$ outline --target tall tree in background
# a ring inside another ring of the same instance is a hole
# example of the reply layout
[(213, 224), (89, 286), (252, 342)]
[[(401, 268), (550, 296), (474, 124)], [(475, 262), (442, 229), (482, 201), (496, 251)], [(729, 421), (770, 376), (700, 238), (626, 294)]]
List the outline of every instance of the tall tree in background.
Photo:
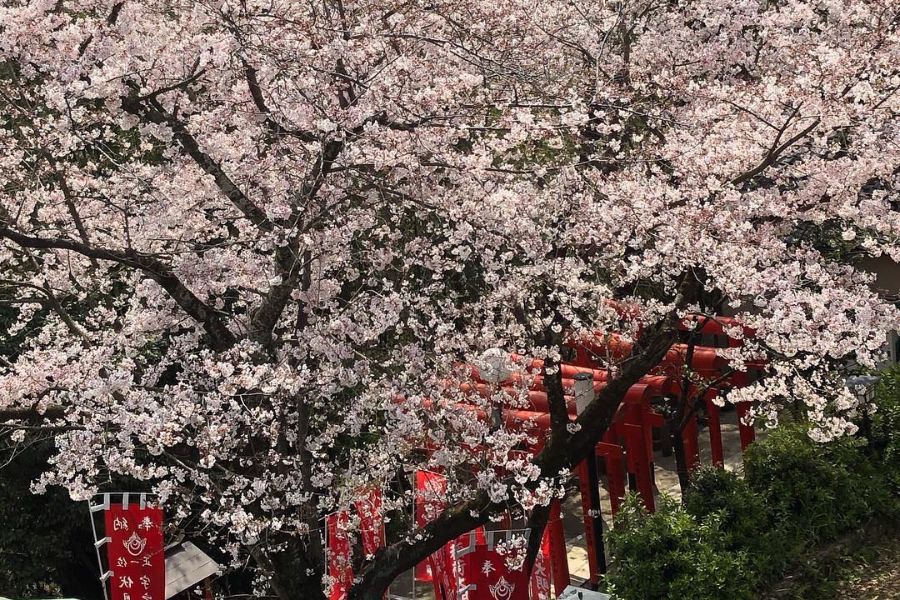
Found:
[[(870, 276), (824, 255), (808, 241), (810, 231), (834, 227), (864, 253), (900, 258), (900, 217), (894, 210), (900, 161), (900, 23), (894, 0), (780, 1), (659, 0), (317, 1), (6, 1), (0, 9), (0, 257), (3, 299), (16, 310), (0, 372), (0, 419), (14, 444), (36, 429), (52, 434), (56, 450), (35, 491), (59, 484), (81, 499), (118, 475), (141, 480), (166, 503), (169, 514), (244, 560), (249, 554), (282, 599), (322, 597), (321, 516), (347, 503), (361, 483), (390, 480), (402, 467), (443, 467), (450, 474), (451, 509), (422, 533), (409, 529), (361, 564), (351, 597), (378, 599), (394, 577), (452, 538), (510, 507), (545, 507), (566, 475), (602, 435), (628, 387), (655, 365), (676, 337), (679, 320), (689, 311), (711, 312), (725, 298), (758, 336), (727, 356), (738, 370), (747, 355), (765, 353), (771, 365), (764, 381), (741, 392), (772, 422), (785, 402), (804, 405), (821, 440), (846, 433), (858, 401), (838, 384), (836, 364), (871, 366), (898, 312), (869, 290)], [(546, 357), (553, 418), (551, 441), (533, 462), (508, 459), (525, 434), (489, 428), (441, 401), (454, 362), (474, 360), (490, 346)], [(574, 425), (568, 420), (556, 365), (566, 336), (599, 330), (632, 333), (643, 328), (633, 354), (614, 366), (616, 376)], [(641, 321), (621, 322), (610, 298), (639, 305)], [(416, 451), (427, 442), (440, 449), (427, 457)]]

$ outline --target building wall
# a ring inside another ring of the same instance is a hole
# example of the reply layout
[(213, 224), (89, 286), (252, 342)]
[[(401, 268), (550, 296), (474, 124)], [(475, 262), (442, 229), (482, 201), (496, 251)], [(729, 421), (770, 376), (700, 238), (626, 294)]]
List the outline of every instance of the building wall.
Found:
[(895, 299), (900, 299), (900, 264), (885, 256), (875, 258), (869, 258), (863, 259), (860, 263), (860, 268), (876, 275), (875, 287), (879, 292), (888, 297)]

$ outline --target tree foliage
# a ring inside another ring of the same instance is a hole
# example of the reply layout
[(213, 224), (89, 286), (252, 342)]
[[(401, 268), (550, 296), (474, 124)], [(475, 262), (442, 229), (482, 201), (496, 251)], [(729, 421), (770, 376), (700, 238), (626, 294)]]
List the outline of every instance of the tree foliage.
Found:
[[(550, 502), (565, 475), (603, 434), (626, 390), (660, 361), (687, 312), (712, 313), (726, 298), (758, 334), (741, 348), (723, 351), (737, 370), (752, 356), (770, 360), (766, 379), (730, 398), (759, 400), (759, 415), (773, 422), (784, 402), (799, 402), (814, 422), (813, 437), (825, 440), (851, 431), (858, 402), (830, 372), (848, 360), (874, 367), (886, 327), (897, 323), (897, 311), (869, 290), (870, 277), (824, 252), (802, 232), (826, 221), (863, 252), (899, 257), (900, 218), (893, 208), (898, 181), (897, 15), (893, 0), (740, 2), (632, 0), (619, 2), (519, 0), (453, 2), (83, 0), (5, 3), (0, 9), (0, 256), (3, 303), (14, 311), (6, 336), (17, 341), (0, 366), (0, 415), (15, 444), (31, 426), (53, 434), (55, 452), (36, 488), (63, 486), (82, 499), (120, 475), (140, 481), (166, 504), (174, 525), (209, 537), (241, 562), (250, 556), (283, 597), (322, 597), (321, 516), (350, 502), (360, 484), (391, 481), (404, 468), (443, 468), (450, 478), (450, 510), (422, 533), (408, 528), (361, 566), (352, 597), (378, 599), (392, 578), (447, 541), (513, 505), (527, 511)], [(529, 433), (494, 429), (458, 408), (447, 382), (457, 361), (473, 362), (490, 346), (545, 358), (554, 417), (551, 439), (535, 460), (510, 459)], [(642, 331), (631, 357), (607, 365), (615, 377), (575, 424), (569, 424), (557, 369), (567, 339), (601, 330), (633, 335)], [(608, 300), (637, 304), (641, 318), (624, 323)], [(409, 505), (401, 494), (386, 509)]]
[(701, 519), (682, 509), (676, 501), (665, 497), (654, 514), (647, 514), (639, 497), (631, 495), (617, 514), (615, 524), (610, 536), (611, 551), (616, 558), (616, 567), (607, 580), (615, 597), (625, 600), (666, 600), (680, 598), (695, 600), (711, 600), (725, 597), (746, 600), (756, 597), (752, 587), (756, 577), (750, 565), (750, 557), (744, 549), (737, 550), (730, 548), (727, 539), (731, 525), (720, 512), (712, 513)]
[(52, 446), (45, 441), (32, 444), (12, 456), (4, 451), (0, 465), (0, 523), (4, 523), (0, 531), (0, 587), (7, 596), (21, 598), (46, 598), (60, 595), (89, 600), (102, 598), (97, 564), (86, 503), (73, 503), (64, 489), (56, 488), (37, 498), (30, 493), (30, 484), (46, 467), (46, 458), (51, 455)]

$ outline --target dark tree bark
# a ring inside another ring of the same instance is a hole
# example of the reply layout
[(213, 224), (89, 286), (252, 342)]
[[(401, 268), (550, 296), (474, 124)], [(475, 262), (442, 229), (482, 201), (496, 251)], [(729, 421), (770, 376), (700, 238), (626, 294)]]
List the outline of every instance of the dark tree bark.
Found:
[(284, 549), (270, 557), (258, 556), (257, 561), (262, 563), (265, 569), (273, 573), (272, 587), (279, 600), (325, 600), (325, 596), (322, 590), (322, 572), (318, 566), (322, 561), (315, 560), (310, 554), (310, 549), (305, 547), (302, 540), (294, 538), (288, 540)]
[(687, 466), (687, 459), (683, 436), (683, 426), (676, 420), (669, 429), (672, 431), (672, 442), (676, 466), (676, 471), (678, 478), (680, 488), (683, 495), (690, 486), (690, 478)]
[[(666, 318), (647, 327), (635, 345), (632, 355), (623, 362), (618, 377), (610, 381), (578, 418), (579, 429), (573, 433), (566, 426), (560, 431), (554, 426), (549, 442), (534, 460), (544, 478), (556, 478), (564, 468), (573, 468), (591, 452), (611, 423), (616, 412), (630, 387), (657, 365), (677, 338), (678, 320), (674, 311)], [(382, 549), (358, 573), (357, 583), (350, 589), (349, 600), (381, 600), (388, 587), (398, 575), (410, 569), (451, 540), (487, 522), (491, 516), (507, 510), (507, 503), (492, 503), (484, 492), (479, 492), (473, 499), (449, 508), (437, 519), (424, 528), (420, 540), (401, 540)], [(676, 306), (683, 306), (695, 300), (699, 290), (693, 275), (688, 273), (679, 289)], [(555, 377), (559, 385), (553, 382), (553, 373), (547, 383), (548, 397), (552, 409), (554, 403), (563, 402), (561, 381), (558, 369)]]

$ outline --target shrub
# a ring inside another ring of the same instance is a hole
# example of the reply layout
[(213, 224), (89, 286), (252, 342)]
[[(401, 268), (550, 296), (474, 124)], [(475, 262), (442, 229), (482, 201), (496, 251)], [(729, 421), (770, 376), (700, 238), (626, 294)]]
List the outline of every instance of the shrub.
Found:
[(687, 512), (701, 519), (719, 512), (727, 529), (726, 537), (727, 545), (735, 547), (744, 547), (761, 532), (769, 528), (771, 524), (761, 497), (751, 490), (747, 482), (733, 472), (713, 467), (702, 467), (691, 474), (691, 485), (684, 498), (684, 506)]
[(726, 598), (733, 600), (759, 597), (753, 591), (774, 580), (812, 545), (831, 540), (858, 527), (874, 516), (897, 519), (900, 511), (900, 385), (900, 367), (885, 372), (876, 391), (877, 410), (861, 430), (866, 434), (818, 444), (808, 437), (806, 425), (786, 423), (750, 446), (744, 458), (745, 478), (717, 468), (701, 468), (692, 474), (690, 490), (684, 496), (684, 507), (665, 497), (654, 515), (647, 514), (638, 498), (630, 496), (617, 516), (609, 540), (615, 568), (607, 579), (612, 593), (624, 600), (693, 600)]
[(874, 401), (876, 410), (871, 420), (871, 425), (867, 433), (894, 494), (900, 494), (900, 364), (880, 372), (881, 380), (876, 387)]
[(749, 570), (746, 552), (729, 550), (722, 529), (722, 522), (718, 513), (700, 521), (669, 498), (662, 499), (656, 513), (648, 515), (638, 497), (629, 496), (618, 514), (609, 538), (611, 550), (616, 559), (616, 567), (607, 579), (610, 591), (618, 598), (625, 600), (717, 600), (727, 597), (731, 600), (740, 600), (754, 598), (752, 591), (752, 574)]
[(99, 575), (86, 503), (75, 503), (60, 489), (53, 489), (42, 495), (32, 495), (28, 486), (45, 466), (50, 449), (46, 443), (28, 440), (32, 443), (15, 456), (6, 448), (0, 454), (0, 595), (12, 598), (45, 598), (63, 595), (67, 597), (87, 599), (102, 599)]
[(827, 443), (815, 443), (806, 434), (806, 429), (798, 425), (786, 425), (772, 431), (766, 439), (755, 443), (749, 447), (744, 459), (746, 480), (750, 488), (760, 494), (766, 501), (776, 525), (795, 546), (829, 540), (858, 525), (890, 504), (890, 494), (876, 464), (869, 460), (859, 447), (866, 442), (858, 438), (845, 438)]
[(746, 553), (757, 582), (768, 581), (781, 572), (789, 556), (788, 543), (782, 531), (778, 528), (761, 494), (753, 491), (745, 480), (735, 473), (714, 467), (702, 467), (692, 474), (691, 485), (684, 498), (685, 510), (699, 520), (706, 520), (713, 517), (720, 519), (722, 524), (721, 530), (722, 542), (728, 550)]

